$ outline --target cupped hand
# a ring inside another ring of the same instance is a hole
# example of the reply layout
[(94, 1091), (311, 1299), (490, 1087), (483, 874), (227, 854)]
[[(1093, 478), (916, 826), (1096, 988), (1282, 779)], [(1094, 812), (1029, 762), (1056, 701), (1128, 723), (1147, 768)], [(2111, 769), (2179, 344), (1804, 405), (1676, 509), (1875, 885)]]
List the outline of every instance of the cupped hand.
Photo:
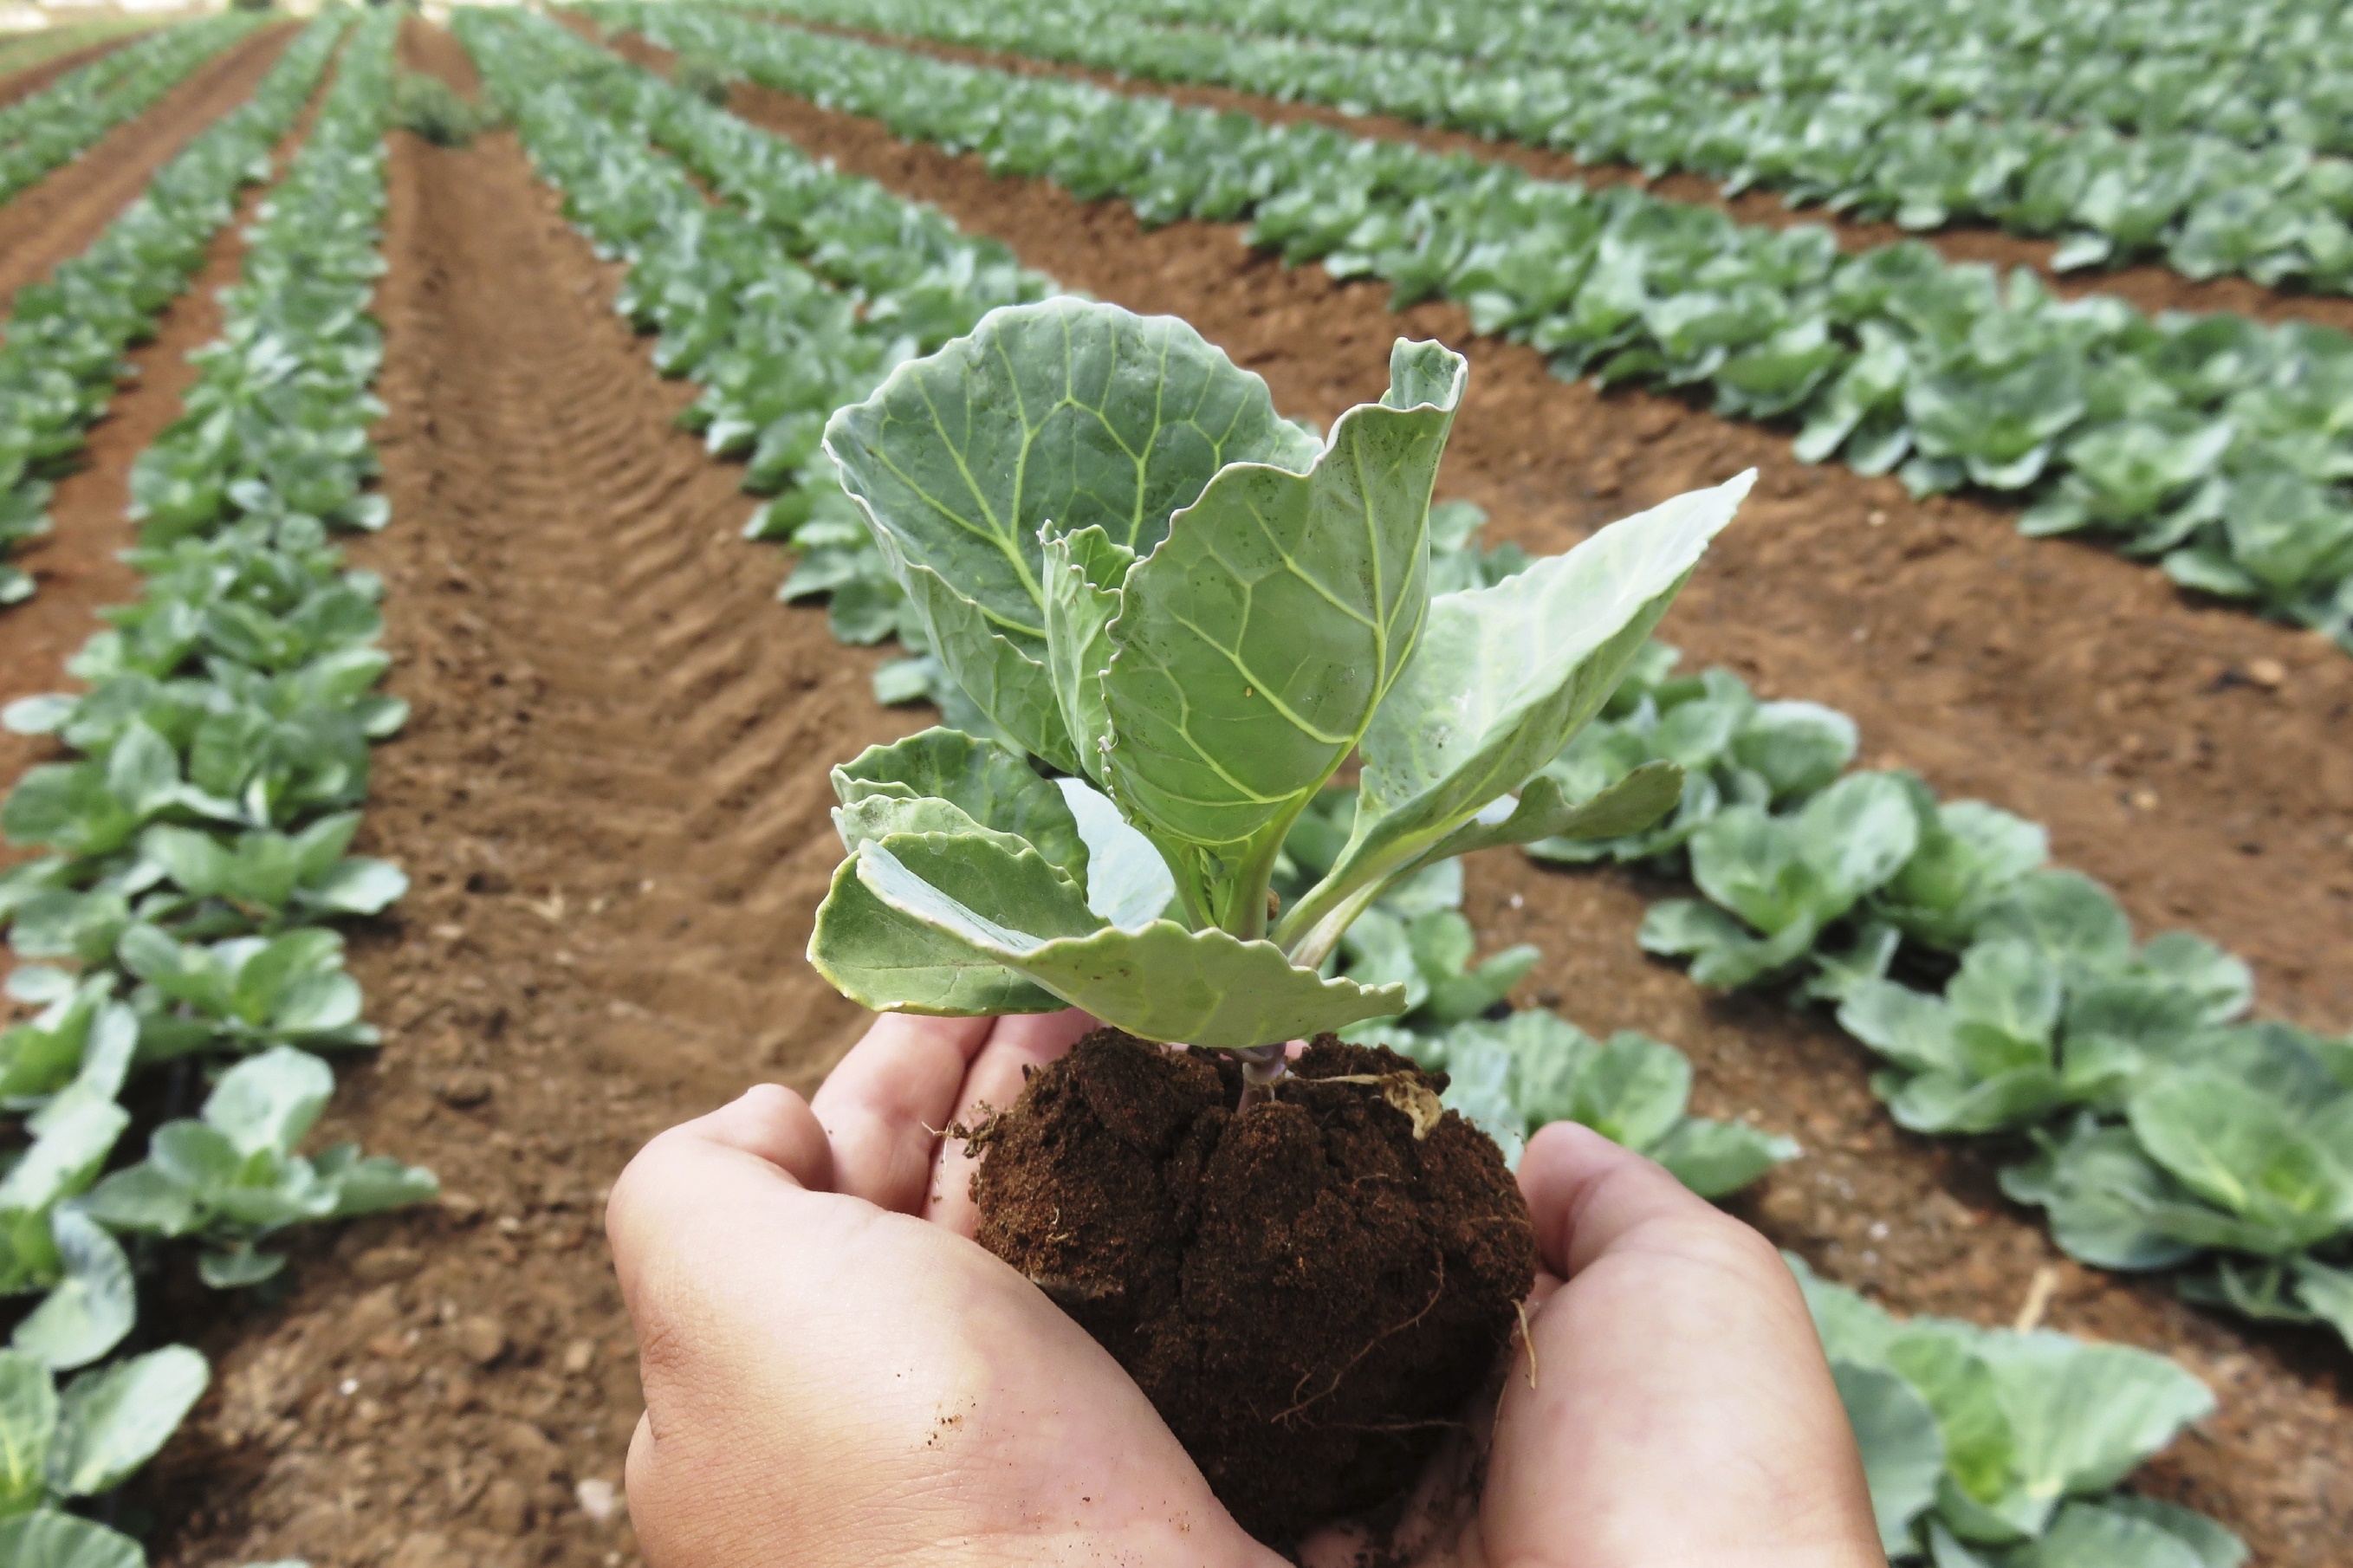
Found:
[[(944, 1128), (1018, 1096), (1024, 1070), (1064, 1053), (1092, 1021), (1067, 1014), (989, 1020), (880, 1019), (810, 1101), (771, 1085), (659, 1136), (635, 1158), (612, 1192), (607, 1224), (638, 1338), (647, 1407), (628, 1457), (630, 1515), (652, 1568), (873, 1568), (897, 1563), (1120, 1563), (1140, 1568), (1271, 1568), (1283, 1560), (1240, 1531), (1141, 1393), (1106, 1352), (1019, 1275), (975, 1244), (968, 1163)], [(1395, 1545), (1428, 1568), (1736, 1568), (1883, 1563), (1852, 1438), (1795, 1282), (1762, 1237), (1684, 1192), (1664, 1171), (1583, 1129), (1561, 1124), (1532, 1140), (1520, 1169), (1546, 1268), (1529, 1307), (1531, 1349), (1518, 1345), (1500, 1391), (1464, 1422), (1483, 1441), (1440, 1455)], [(1357, 1542), (1339, 1530), (1306, 1543), (1307, 1563), (1354, 1561)]]

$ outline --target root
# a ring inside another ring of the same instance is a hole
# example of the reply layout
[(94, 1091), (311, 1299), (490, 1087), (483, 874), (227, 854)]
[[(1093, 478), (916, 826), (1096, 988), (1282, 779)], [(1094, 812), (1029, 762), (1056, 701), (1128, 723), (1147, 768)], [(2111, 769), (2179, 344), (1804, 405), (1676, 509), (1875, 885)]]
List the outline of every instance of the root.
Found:
[(1430, 1300), (1411, 1317), (1382, 1331), (1335, 1370), (1323, 1390), (1302, 1400), (1298, 1395), (1314, 1373), (1304, 1374), (1294, 1387), (1294, 1403), (1271, 1418), (1273, 1423), (1285, 1423), (1335, 1393), (1351, 1370), (1373, 1353), (1388, 1339), (1419, 1325), (1438, 1306), (1446, 1288), (1443, 1249), (1438, 1253), (1438, 1279)]

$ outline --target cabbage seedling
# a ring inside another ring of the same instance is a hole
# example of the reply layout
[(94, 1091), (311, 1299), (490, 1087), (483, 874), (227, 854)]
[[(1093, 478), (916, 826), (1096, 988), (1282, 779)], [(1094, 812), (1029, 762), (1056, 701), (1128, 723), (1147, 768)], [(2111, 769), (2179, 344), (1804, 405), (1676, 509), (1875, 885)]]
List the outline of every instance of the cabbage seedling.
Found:
[[(943, 666), (1001, 733), (986, 739), (935, 728), (834, 770), (845, 858), (818, 916), (809, 958), (841, 992), (875, 1009), (968, 1016), (1078, 1006), (1134, 1037), (1239, 1052), (1254, 1094), (1281, 1073), (1284, 1041), (1404, 1010), (1405, 991), (1321, 973), (1348, 924), (1402, 876), (1476, 847), (1639, 831), (1678, 801), (1680, 769), (1653, 763), (1589, 799), (1568, 800), (1544, 767), (1605, 702), (1754, 476), (1679, 497), (1494, 585), (1432, 595), (1429, 583), (1431, 489), (1468, 375), (1465, 359), (1435, 342), (1398, 342), (1384, 397), (1346, 411), (1322, 439), (1277, 416), (1267, 388), (1179, 321), (1064, 298), (992, 311), (969, 336), (895, 369), (871, 399), (834, 414), (824, 442)], [(1293, 822), (1352, 755), (1360, 761), (1359, 804), (1349, 837), (1322, 879), (1280, 910), (1269, 884)]]

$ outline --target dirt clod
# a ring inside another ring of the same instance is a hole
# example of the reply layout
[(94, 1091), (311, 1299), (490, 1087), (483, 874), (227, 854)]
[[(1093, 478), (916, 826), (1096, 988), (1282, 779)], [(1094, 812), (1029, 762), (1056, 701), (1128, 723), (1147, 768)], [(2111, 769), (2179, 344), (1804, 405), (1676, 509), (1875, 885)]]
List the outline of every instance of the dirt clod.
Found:
[(1408, 1074), (1426, 1096), (1441, 1088), (1395, 1054), (1320, 1037), (1278, 1086), (1275, 1100), (1237, 1111), (1240, 1070), (1231, 1060), (1164, 1049), (1106, 1028), (1030, 1078), (1018, 1103), (999, 1120), (975, 1183), (982, 1244), (1022, 1270), (1103, 1343), (1134, 1376), (1238, 1520), (1262, 1541), (1286, 1546), (1319, 1524), (1373, 1508), (1405, 1490), (1508, 1342), (1537, 1264), (1533, 1226), (1495, 1144), (1453, 1113), (1426, 1123), (1383, 1088)]

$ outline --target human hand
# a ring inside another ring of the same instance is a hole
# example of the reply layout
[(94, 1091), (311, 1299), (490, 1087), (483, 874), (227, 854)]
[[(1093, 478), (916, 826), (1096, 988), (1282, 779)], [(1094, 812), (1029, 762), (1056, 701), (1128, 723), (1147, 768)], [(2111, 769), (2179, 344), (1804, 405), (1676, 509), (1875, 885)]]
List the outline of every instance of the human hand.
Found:
[[(655, 1568), (1065, 1561), (1268, 1568), (1282, 1561), (1236, 1527), (1142, 1394), (1098, 1345), (1016, 1272), (971, 1242), (970, 1163), (937, 1130), (1018, 1097), (1024, 1069), (1063, 1053), (1092, 1021), (1066, 1014), (992, 1020), (881, 1019), (809, 1102), (770, 1086), (653, 1140), (615, 1185), (607, 1221), (640, 1344), (648, 1409), (629, 1449), (628, 1497), (641, 1547)], [(1520, 1168), (1547, 1270), (1529, 1305), (1535, 1370), (1518, 1348), (1497, 1402), (1474, 1412), (1465, 1429), (1493, 1435), (1476, 1499), (1459, 1481), (1476, 1468), (1467, 1444), (1439, 1456), (1398, 1542), (1425, 1568), (1588, 1568), (1881, 1563), (1854, 1447), (1795, 1282), (1762, 1237), (1694, 1197), (1660, 1169), (1579, 1127), (1539, 1132)], [(1309, 1564), (1350, 1561), (1356, 1542), (1336, 1530), (1306, 1543)]]

